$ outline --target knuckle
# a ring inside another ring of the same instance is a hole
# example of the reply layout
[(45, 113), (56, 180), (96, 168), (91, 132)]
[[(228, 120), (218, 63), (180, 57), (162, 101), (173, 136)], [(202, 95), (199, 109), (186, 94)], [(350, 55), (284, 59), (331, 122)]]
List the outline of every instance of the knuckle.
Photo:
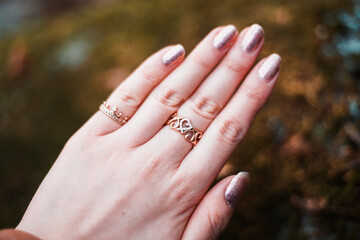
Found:
[(121, 88), (123, 89), (120, 89), (118, 97), (121, 101), (125, 103), (129, 106), (134, 107), (139, 107), (142, 101), (140, 97), (135, 92), (128, 89)]
[(86, 131), (88, 130), (82, 131), (85, 129), (81, 129), (72, 136), (70, 138), (66, 143), (64, 149), (71, 149), (77, 151), (86, 151), (91, 145), (91, 147), (95, 146), (96, 143), (97, 145), (97, 138), (89, 137), (89, 132), (93, 132), (91, 131)]
[(220, 141), (224, 141), (228, 143), (228, 144), (232, 146), (235, 145), (243, 139), (246, 133), (246, 131), (247, 127), (245, 126), (237, 120), (230, 118), (231, 119), (224, 120), (220, 126), (219, 130), (220, 134)]
[(186, 198), (187, 199), (190, 197), (188, 197), (190, 190), (191, 192), (191, 186), (190, 188), (189, 184), (184, 183), (180, 183), (174, 190), (171, 194), (170, 197), (172, 199), (176, 202), (184, 202)]
[(158, 77), (156, 72), (155, 72), (154, 68), (146, 67), (145, 66), (140, 70), (141, 72), (141, 73), (146, 81), (147, 81), (152, 85), (156, 85), (158, 81)]
[(151, 176), (156, 176), (158, 172), (162, 169), (162, 160), (160, 157), (154, 156), (150, 156), (147, 160), (145, 164), (143, 164), (142, 173), (143, 171), (143, 175), (146, 179), (150, 179), (153, 177)]
[(193, 61), (202, 68), (207, 69), (211, 69), (212, 67), (212, 65), (206, 60), (209, 59), (201, 55), (196, 55), (193, 57)]
[(193, 111), (202, 117), (209, 119), (213, 119), (216, 115), (218, 112), (220, 108), (220, 106), (212, 97), (203, 95), (199, 95), (194, 99), (192, 101), (192, 105), (191, 103), (192, 109)]
[(195, 193), (194, 195), (195, 189), (194, 191), (193, 181), (190, 181), (190, 179), (179, 179), (175, 181), (174, 182), (171, 192), (168, 195), (169, 199), (171, 199), (171, 202), (174, 202), (178, 204), (185, 205), (192, 205), (190, 204), (194, 199)]
[(239, 63), (235, 63), (235, 61), (228, 61), (226, 64), (227, 69), (228, 69), (232, 72), (238, 75), (244, 75), (245, 72), (247, 72), (246, 66), (242, 65), (244, 64)]
[(160, 93), (156, 95), (157, 100), (162, 104), (168, 107), (177, 107), (181, 104), (182, 100), (182, 99), (177, 91), (167, 88), (169, 89), (164, 89), (160, 91)]
[(213, 208), (213, 210), (211, 211), (209, 210), (207, 215), (208, 217), (209, 227), (210, 225), (212, 237), (215, 239), (216, 238), (220, 235), (225, 228), (228, 222), (226, 220), (222, 215), (217, 208)]
[(246, 96), (251, 102), (256, 103), (262, 102), (264, 97), (263, 94), (262, 89), (254, 85), (249, 85), (245, 87), (244, 86), (244, 91)]

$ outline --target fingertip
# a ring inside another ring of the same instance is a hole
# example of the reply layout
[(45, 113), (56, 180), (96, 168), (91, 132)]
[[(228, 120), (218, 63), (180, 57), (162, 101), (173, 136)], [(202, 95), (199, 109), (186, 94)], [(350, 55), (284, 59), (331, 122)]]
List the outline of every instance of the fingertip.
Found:
[(213, 40), (213, 45), (215, 48), (220, 50), (227, 49), (227, 47), (231, 45), (231, 44), (235, 39), (238, 33), (237, 28), (233, 25), (228, 25), (220, 29), (222, 30), (218, 32)]
[(239, 34), (239, 38), (242, 39), (245, 35), (248, 30), (249, 30), (250, 26), (245, 27), (244, 30), (243, 28)]
[(269, 82), (274, 79), (275, 79), (279, 72), (282, 59), (281, 58), (279, 54), (273, 53), (265, 59), (258, 70), (258, 74), (261, 80), (264, 80), (265, 82)]
[(239, 172), (238, 174), (233, 177), (226, 189), (224, 195), (226, 202), (228, 206), (234, 208), (236, 205), (240, 197), (243, 193), (248, 185), (250, 181), (250, 174), (247, 172)]
[(224, 198), (224, 193), (227, 189), (232, 184), (236, 187), (242, 186), (241, 189), (244, 189), (248, 183), (250, 178), (249, 174), (245, 172), (241, 172), (236, 175), (227, 177), (218, 182), (214, 187), (209, 190), (201, 201), (198, 205), (188, 223), (187, 227), (184, 232), (183, 239), (216, 239), (227, 226), (230, 220), (234, 210), (234, 208), (229, 206)]
[(183, 46), (180, 44), (176, 44), (166, 51), (162, 57), (163, 64), (166, 64), (164, 65), (170, 67), (180, 62), (184, 59), (185, 54), (185, 50)]

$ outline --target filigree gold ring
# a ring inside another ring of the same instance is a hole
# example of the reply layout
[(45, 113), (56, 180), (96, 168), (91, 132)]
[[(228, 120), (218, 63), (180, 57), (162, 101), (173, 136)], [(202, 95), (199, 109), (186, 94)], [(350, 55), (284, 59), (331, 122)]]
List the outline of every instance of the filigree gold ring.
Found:
[(116, 113), (117, 109), (117, 107), (115, 107), (111, 108), (107, 103), (105, 100), (99, 107), (99, 111), (100, 110), (105, 114), (115, 121), (121, 125), (123, 125), (127, 122), (129, 118), (125, 116), (124, 115), (122, 112)]
[(168, 125), (173, 129), (179, 132), (183, 135), (184, 135), (185, 140), (189, 142), (194, 146), (198, 143), (202, 136), (202, 133), (198, 130), (193, 128), (191, 124), (189, 119), (177, 115), (177, 113), (173, 113), (169, 118), (166, 123)]

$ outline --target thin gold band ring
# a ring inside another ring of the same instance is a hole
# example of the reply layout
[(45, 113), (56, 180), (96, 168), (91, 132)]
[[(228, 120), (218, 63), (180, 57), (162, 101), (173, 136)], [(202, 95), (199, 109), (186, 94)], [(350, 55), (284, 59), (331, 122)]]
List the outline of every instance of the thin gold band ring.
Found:
[(130, 119), (124, 115), (122, 112), (116, 113), (117, 109), (117, 107), (115, 107), (111, 108), (107, 103), (105, 100), (99, 107), (99, 111), (100, 110), (109, 117), (118, 123), (122, 126)]

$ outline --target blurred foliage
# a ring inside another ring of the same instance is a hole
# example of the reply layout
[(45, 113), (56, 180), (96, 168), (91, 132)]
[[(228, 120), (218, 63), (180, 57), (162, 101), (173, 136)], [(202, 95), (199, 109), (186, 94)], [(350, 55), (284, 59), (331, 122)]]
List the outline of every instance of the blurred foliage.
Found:
[(192, 0), (186, 1), (172, 0), (136, 0), (98, 3), (29, 21), (19, 29), (2, 35), (0, 43), (0, 200), (0, 227), (15, 227), (34, 193), (68, 138), (96, 111), (99, 104), (139, 63), (156, 50), (169, 44), (182, 43), (188, 52), (213, 28), (219, 25), (232, 23), (240, 29), (255, 22), (261, 24), (266, 32), (266, 42), (261, 57), (277, 51), (283, 58), (281, 76), (272, 97), (257, 117), (248, 135), (232, 156), (220, 175), (226, 175), (241, 170), (249, 171), (253, 177), (249, 190), (238, 206), (229, 227), (221, 239), (360, 239), (360, 142), (359, 55), (360, 3), (356, 1), (332, 0), (302, 1), (264, 0), (257, 1), (237, 0)]

